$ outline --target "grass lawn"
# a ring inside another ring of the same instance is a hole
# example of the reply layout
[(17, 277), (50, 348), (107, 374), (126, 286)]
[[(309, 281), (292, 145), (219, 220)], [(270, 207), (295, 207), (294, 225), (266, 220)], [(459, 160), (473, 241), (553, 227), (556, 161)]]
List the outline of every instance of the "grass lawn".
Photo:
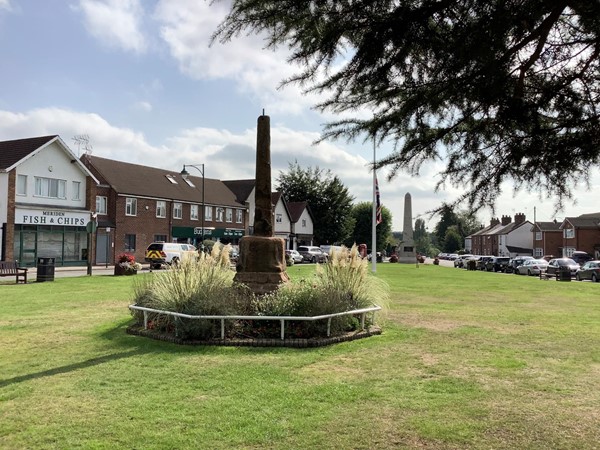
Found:
[[(23, 285), (0, 284), (0, 448), (132, 448), (143, 449), (184, 448), (360, 449), (387, 448), (548, 448), (593, 449), (600, 443), (600, 283), (564, 283), (512, 275), (465, 271), (429, 265), (380, 264), (376, 273), (390, 285), (392, 299), (383, 335), (317, 349), (286, 349), (187, 347), (126, 335), (124, 331), (130, 321), (128, 309), (134, 277), (103, 277), (57, 278), (55, 282)], [(310, 276), (313, 266), (290, 267), (291, 279)]]

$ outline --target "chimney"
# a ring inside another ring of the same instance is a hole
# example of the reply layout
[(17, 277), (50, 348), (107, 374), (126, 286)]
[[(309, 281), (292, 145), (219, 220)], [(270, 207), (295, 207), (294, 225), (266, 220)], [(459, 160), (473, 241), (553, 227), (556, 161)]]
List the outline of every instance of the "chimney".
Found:
[(507, 225), (511, 223), (512, 219), (510, 216), (507, 216), (503, 215), (501, 221), (502, 225)]
[(492, 227), (498, 225), (500, 223), (499, 219), (495, 218), (492, 218), (490, 222), (490, 227)]
[(526, 218), (525, 214), (521, 213), (516, 213), (514, 219), (515, 223), (518, 225), (525, 222)]

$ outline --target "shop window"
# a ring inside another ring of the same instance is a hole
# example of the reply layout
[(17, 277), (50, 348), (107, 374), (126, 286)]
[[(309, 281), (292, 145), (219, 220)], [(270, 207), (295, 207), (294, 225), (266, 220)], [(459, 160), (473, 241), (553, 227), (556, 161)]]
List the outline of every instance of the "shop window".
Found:
[(135, 252), (136, 248), (136, 235), (134, 234), (126, 234), (125, 236), (124, 249), (125, 251), (130, 252)]
[(41, 197), (62, 199), (66, 199), (66, 180), (54, 179), (53, 178), (35, 177), (35, 196)]
[(236, 210), (236, 223), (242, 223), (243, 221), (243, 210), (238, 210), (240, 209)]
[(73, 181), (72, 184), (72, 199), (75, 201), (80, 201), (81, 199), (81, 183), (78, 181)]
[(213, 219), (213, 213), (212, 206), (205, 206), (205, 220), (210, 221), (214, 220)]
[(156, 204), (156, 217), (161, 218), (166, 218), (166, 201), (157, 201)]
[(217, 207), (216, 210), (216, 221), (219, 222), (223, 222), (224, 214), (224, 208), (221, 207)]
[(174, 204), (173, 202), (173, 218), (178, 219), (182, 219), (182, 203), (175, 202)]
[(106, 215), (107, 213), (107, 197), (103, 196), (97, 196), (96, 199), (96, 213), (102, 215)]
[(199, 205), (191, 205), (190, 210), (190, 219), (193, 220), (197, 220), (199, 219), (198, 206)]
[(231, 208), (227, 208), (226, 211), (226, 222), (230, 223), (233, 222), (233, 211)]
[(138, 199), (129, 197), (127, 198), (126, 199), (126, 210), (125, 212), (126, 216), (136, 216), (137, 214), (137, 200)]
[(17, 175), (17, 179), (16, 192), (17, 195), (21, 195), (23, 196), (27, 195), (27, 176), (25, 175)]

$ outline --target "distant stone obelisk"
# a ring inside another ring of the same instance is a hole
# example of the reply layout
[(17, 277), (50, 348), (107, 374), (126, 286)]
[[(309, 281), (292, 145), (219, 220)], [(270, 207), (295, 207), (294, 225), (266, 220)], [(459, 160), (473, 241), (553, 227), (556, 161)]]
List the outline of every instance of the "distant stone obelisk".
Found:
[(404, 208), (403, 235), (403, 240), (400, 246), (400, 250), (398, 253), (399, 263), (406, 263), (415, 264), (416, 260), (416, 254), (413, 234), (412, 215), (412, 202), (410, 193), (406, 193), (405, 197)]
[(287, 282), (289, 278), (286, 272), (285, 245), (284, 239), (273, 237), (273, 214), (271, 196), (270, 120), (269, 116), (263, 115), (258, 117), (257, 124), (257, 136), (255, 193), (254, 236), (244, 236), (239, 243), (240, 254), (236, 268), (237, 272), (233, 280), (246, 285), (256, 294), (264, 294), (274, 291), (282, 283)]

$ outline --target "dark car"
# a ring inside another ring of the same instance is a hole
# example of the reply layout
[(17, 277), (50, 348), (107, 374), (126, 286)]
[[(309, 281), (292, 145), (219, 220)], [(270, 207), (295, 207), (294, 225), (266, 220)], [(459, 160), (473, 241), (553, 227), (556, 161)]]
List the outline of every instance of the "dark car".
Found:
[(491, 256), (482, 256), (476, 263), (476, 269), (478, 270), (485, 271), (487, 262), (493, 257)]
[(575, 262), (581, 266), (582, 265), (589, 261), (594, 260), (594, 258), (589, 254), (585, 252), (581, 251), (574, 251), (571, 257)]
[(600, 282), (600, 260), (594, 260), (592, 261), (587, 261), (576, 273), (576, 278), (578, 281), (590, 279), (593, 282)]
[(506, 268), (510, 260), (510, 257), (493, 257), (487, 261), (486, 266), (487, 271), (499, 272), (503, 272)]
[(517, 267), (521, 266), (526, 260), (533, 259), (533, 257), (529, 256), (516, 256), (510, 260), (505, 270), (506, 273), (512, 273), (519, 274), (518, 270), (517, 272)]
[(547, 275), (557, 275), (563, 271), (570, 271), (571, 277), (575, 277), (577, 270), (581, 267), (573, 259), (569, 258), (556, 258), (549, 261), (546, 271)]

